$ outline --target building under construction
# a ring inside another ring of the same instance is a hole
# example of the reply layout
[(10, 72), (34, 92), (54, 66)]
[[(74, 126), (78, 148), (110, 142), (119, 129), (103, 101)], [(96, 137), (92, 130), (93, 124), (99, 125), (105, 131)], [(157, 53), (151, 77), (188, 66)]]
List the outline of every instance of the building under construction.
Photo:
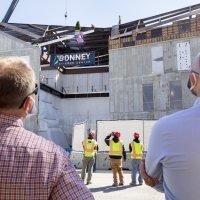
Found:
[[(190, 68), (195, 56), (200, 50), (200, 4), (187, 7), (150, 17), (123, 24), (118, 24), (108, 28), (84, 27), (76, 31), (74, 26), (65, 26), (30, 24), (19, 24), (2, 21), (0, 25), (0, 56), (20, 56), (30, 62), (36, 72), (38, 81), (40, 85), (40, 93), (38, 101), (38, 116), (33, 120), (27, 122), (26, 126), (43, 136), (54, 141), (65, 148), (72, 143), (72, 136), (76, 125), (86, 124), (83, 128), (86, 133), (88, 129), (97, 129), (97, 139), (99, 143), (103, 143), (102, 139), (107, 134), (109, 129), (99, 131), (98, 122), (105, 121), (122, 121), (137, 120), (144, 121), (154, 121), (165, 115), (190, 107), (193, 103), (194, 99), (187, 88), (187, 79)], [(149, 134), (150, 129), (146, 129), (143, 122), (139, 131), (143, 134), (142, 138), (147, 147), (148, 142), (145, 134)], [(82, 146), (75, 143), (78, 152)], [(116, 129), (122, 128), (116, 124)]]

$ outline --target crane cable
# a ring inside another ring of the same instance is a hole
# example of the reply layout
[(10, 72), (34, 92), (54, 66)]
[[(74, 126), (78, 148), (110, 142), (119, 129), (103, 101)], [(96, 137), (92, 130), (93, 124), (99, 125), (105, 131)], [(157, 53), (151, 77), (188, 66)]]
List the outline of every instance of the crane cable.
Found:
[(67, 9), (67, 0), (66, 1), (66, 7), (65, 16), (64, 14), (65, 20), (66, 20), (68, 16)]

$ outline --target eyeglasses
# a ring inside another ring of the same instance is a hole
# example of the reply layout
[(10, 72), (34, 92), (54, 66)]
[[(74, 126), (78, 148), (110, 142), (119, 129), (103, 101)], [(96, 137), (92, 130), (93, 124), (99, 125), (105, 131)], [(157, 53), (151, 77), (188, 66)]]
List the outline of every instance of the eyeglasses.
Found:
[(23, 101), (21, 105), (20, 104), (19, 109), (22, 108), (25, 102), (28, 97), (29, 96), (33, 94), (37, 95), (38, 93), (38, 86), (36, 82), (35, 87), (35, 89), (33, 90), (34, 91), (27, 95), (27, 96)]
[(193, 70), (191, 70), (190, 73), (194, 73), (198, 75), (200, 74), (200, 73), (197, 72)]
[(37, 95), (38, 93), (38, 86), (36, 82), (35, 87), (35, 88), (32, 93), (28, 95), (28, 96), (32, 94), (33, 94)]

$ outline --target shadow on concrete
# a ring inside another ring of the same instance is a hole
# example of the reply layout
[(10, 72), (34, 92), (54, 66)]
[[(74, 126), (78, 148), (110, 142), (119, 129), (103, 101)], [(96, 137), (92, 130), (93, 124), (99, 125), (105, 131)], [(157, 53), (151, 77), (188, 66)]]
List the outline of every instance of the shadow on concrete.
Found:
[(107, 186), (95, 188), (90, 188), (90, 191), (93, 193), (101, 191), (105, 193), (113, 192), (116, 191), (123, 190), (134, 186), (129, 185), (125, 185), (123, 186), (117, 186), (115, 187), (111, 186)]

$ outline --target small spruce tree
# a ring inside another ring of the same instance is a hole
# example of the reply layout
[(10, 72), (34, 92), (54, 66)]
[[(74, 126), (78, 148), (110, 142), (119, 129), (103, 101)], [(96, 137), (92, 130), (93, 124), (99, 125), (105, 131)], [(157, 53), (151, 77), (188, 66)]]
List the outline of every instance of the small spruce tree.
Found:
[(80, 26), (80, 22), (78, 20), (75, 27), (75, 30), (80, 30), (81, 29)]

